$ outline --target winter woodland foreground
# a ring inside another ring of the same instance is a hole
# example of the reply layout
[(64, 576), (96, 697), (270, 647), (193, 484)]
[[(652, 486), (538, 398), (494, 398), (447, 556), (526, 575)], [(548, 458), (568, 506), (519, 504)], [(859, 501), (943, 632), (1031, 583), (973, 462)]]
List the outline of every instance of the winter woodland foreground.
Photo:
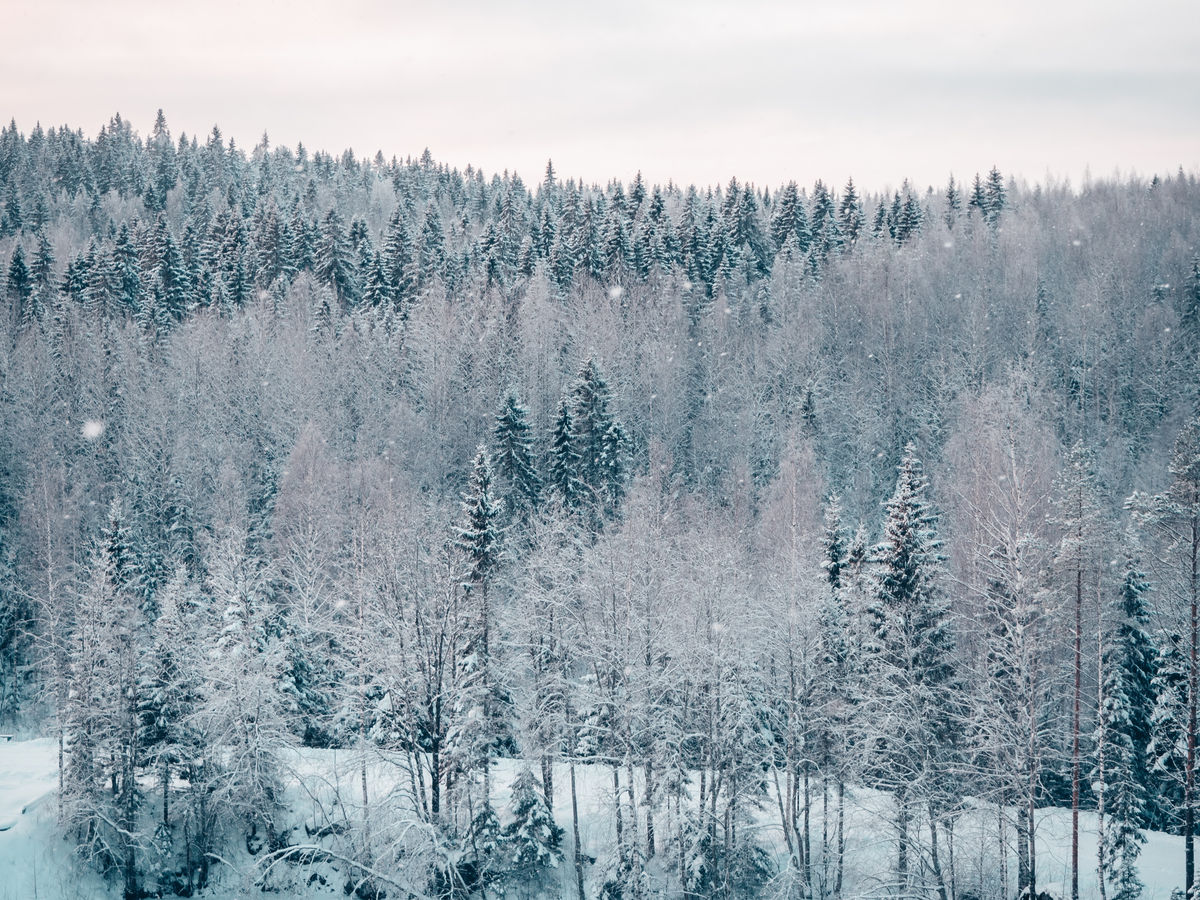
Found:
[[(365, 822), (361, 790), (361, 755), (353, 751), (303, 749), (285, 754), (287, 823), (297, 849), (292, 853), (251, 855), (239, 846), (214, 866), (205, 897), (220, 898), (256, 893), (265, 886), (277, 897), (344, 896), (345, 883), (362, 877), (361, 871), (344, 860), (355, 856), (354, 830)], [(82, 863), (62, 839), (55, 816), (56, 748), (51, 740), (0, 743), (0, 900), (71, 898), (108, 895), (117, 890)], [(970, 804), (956, 816), (954, 868), (946, 873), (947, 889), (960, 898), (1002, 896), (1004, 867), (1015, 878), (1016, 860), (1011, 845), (1001, 862), (1001, 847), (1012, 843), (1012, 810), (1002, 839), (996, 806)], [(895, 849), (890, 820), (894, 807), (887, 796), (868, 789), (847, 792), (844, 897), (874, 897), (889, 892), (889, 874)], [(614, 855), (612, 775), (606, 767), (587, 765), (577, 769), (581, 845), (586, 856), (585, 891), (594, 897)], [(420, 843), (427, 836), (406, 834), (406, 829), (422, 830), (408, 814), (407, 770), (383, 755), (372, 753), (367, 766), (368, 812), (381, 819), (398, 819), (387, 826), (390, 840)], [(1069, 890), (1070, 810), (1049, 809), (1038, 812), (1040, 889), (1060, 898)], [(1149, 831), (1139, 864), (1146, 900), (1165, 900), (1180, 880), (1179, 837)], [(777, 820), (764, 808), (752, 824), (782, 869), (773, 883), (782, 897), (794, 886), (786, 869), (787, 849)], [(1081, 818), (1081, 853), (1088, 862), (1080, 872), (1081, 897), (1098, 898), (1095, 858), (1098, 817), (1087, 812)], [(645, 868), (645, 896), (679, 896), (677, 878), (667, 870), (675, 860), (665, 853)], [(575, 896), (573, 855), (568, 847), (552, 875), (540, 885), (545, 897)], [(501, 760), (496, 767), (497, 804), (504, 822), (511, 817), (511, 785), (522, 764), (515, 760)], [(828, 858), (821, 853), (822, 809), (818, 804), (813, 813), (814, 867), (818, 878), (832, 878), (832, 846)], [(571, 823), (570, 796), (558, 796), (553, 814), (559, 822)], [(917, 866), (921, 881), (929, 880), (928, 859)], [(565, 783), (569, 775), (565, 766), (556, 766), (556, 777)], [(508, 896), (537, 896), (532, 890), (519, 889)], [(635, 793), (644, 790), (644, 781), (635, 777)]]

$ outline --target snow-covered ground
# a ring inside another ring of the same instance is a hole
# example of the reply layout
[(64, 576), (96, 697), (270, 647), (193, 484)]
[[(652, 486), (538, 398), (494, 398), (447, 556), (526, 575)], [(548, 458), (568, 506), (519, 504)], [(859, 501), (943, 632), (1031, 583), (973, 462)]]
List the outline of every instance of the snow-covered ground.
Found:
[[(0, 742), (0, 900), (106, 897), (105, 881), (74, 858), (67, 843), (55, 834), (56, 745), (50, 740)], [(343, 814), (353, 815), (361, 792), (358, 755), (350, 751), (296, 750), (287, 754), (288, 794), (296, 840), (306, 840), (305, 824), (314, 831)], [(848, 898), (875, 896), (895, 854), (885, 819), (887, 799), (871, 791), (855, 790), (847, 795), (847, 866), (843, 893)], [(955, 827), (955, 873), (960, 896), (970, 892), (981, 898), (999, 896), (995, 808), (981, 807), (964, 812)], [(612, 785), (609, 769), (581, 766), (577, 771), (583, 851), (600, 859), (588, 880), (593, 884), (613, 842), (608, 814)], [(1038, 819), (1038, 886), (1058, 899), (1069, 894), (1070, 811), (1042, 810)], [(1149, 832), (1141, 857), (1141, 876), (1146, 885), (1145, 900), (1168, 900), (1171, 890), (1182, 883), (1182, 843), (1179, 837)], [(253, 860), (237, 853), (213, 871), (213, 888), (205, 894), (214, 898), (242, 896), (248, 887)], [(1083, 900), (1098, 898), (1096, 871), (1096, 815), (1082, 813), (1080, 893)], [(368, 784), (372, 803), (378, 802), (405, 774), (385, 758), (370, 762)], [(342, 896), (342, 885), (331, 878), (295, 892), (305, 877), (280, 879), (281, 896)], [(569, 830), (565, 844), (569, 856), (570, 799), (568, 773), (562, 766), (556, 772), (556, 819)], [(502, 759), (496, 771), (497, 801), (501, 811), (507, 806), (507, 790), (521, 763)], [(762, 840), (770, 846), (782, 846), (769, 804), (759, 816)], [(562, 895), (572, 896), (573, 873), (569, 858), (562, 871)], [(821, 841), (820, 797), (817, 793), (812, 828), (814, 845)], [(1010, 884), (1015, 877), (1015, 860), (1008, 860)], [(119, 897), (119, 887), (109, 886), (108, 893)]]
[(57, 773), (57, 748), (51, 739), (0, 742), (0, 896), (0, 900), (31, 900), (35, 898), (81, 898), (105, 896), (106, 885), (97, 874), (78, 864), (69, 847), (55, 832)]

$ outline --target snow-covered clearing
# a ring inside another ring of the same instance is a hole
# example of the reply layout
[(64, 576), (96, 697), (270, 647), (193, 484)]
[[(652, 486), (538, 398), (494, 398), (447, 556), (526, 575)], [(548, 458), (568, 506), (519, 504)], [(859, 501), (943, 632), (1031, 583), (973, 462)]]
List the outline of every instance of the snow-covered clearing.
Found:
[[(57, 747), (51, 739), (0, 742), (0, 900), (19, 900), (119, 896), (119, 885), (106, 882), (74, 858), (67, 843), (56, 835)], [(353, 751), (294, 750), (285, 754), (293, 842), (320, 842), (318, 831), (343, 819), (357, 821), (361, 807), (360, 755)], [(844, 889), (846, 899), (877, 896), (893, 861), (894, 847), (886, 820), (888, 798), (870, 790), (854, 790), (847, 794), (847, 860)], [(996, 855), (996, 808), (980, 806), (961, 814), (955, 826), (955, 879), (960, 898), (971, 892), (981, 898), (998, 897), (999, 871)], [(611, 806), (612, 780), (608, 768), (581, 765), (577, 771), (583, 853), (598, 860), (589, 869), (588, 886), (593, 888), (613, 847)], [(1070, 811), (1042, 810), (1038, 819), (1038, 886), (1058, 899), (1069, 895)], [(1182, 880), (1182, 845), (1179, 837), (1149, 832), (1141, 856), (1141, 876), (1146, 885), (1145, 900), (1166, 900)], [(343, 867), (325, 862), (314, 869), (326, 877), (309, 882), (311, 869), (284, 863), (276, 867), (272, 884), (278, 897), (342, 896), (344, 881)], [(213, 884), (204, 896), (216, 898), (244, 896), (261, 870), (256, 860), (240, 846), (213, 870)], [(368, 763), (368, 796), (373, 807), (399, 809), (406, 787), (406, 772), (392, 761), (377, 756)], [(1098, 898), (1095, 867), (1097, 822), (1094, 813), (1082, 813), (1080, 893), (1084, 900)], [(572, 896), (569, 775), (564, 765), (556, 768), (556, 819), (567, 831), (561, 886), (562, 896)], [(496, 767), (497, 806), (505, 818), (509, 786), (522, 764), (516, 760), (500, 760)], [(757, 818), (763, 842), (782, 850), (782, 836), (767, 804)], [(813, 842), (817, 866), (822, 830), (820, 789), (814, 790)], [(1015, 879), (1015, 857), (1008, 859), (1010, 886)], [(650, 869), (652, 887), (656, 869)]]

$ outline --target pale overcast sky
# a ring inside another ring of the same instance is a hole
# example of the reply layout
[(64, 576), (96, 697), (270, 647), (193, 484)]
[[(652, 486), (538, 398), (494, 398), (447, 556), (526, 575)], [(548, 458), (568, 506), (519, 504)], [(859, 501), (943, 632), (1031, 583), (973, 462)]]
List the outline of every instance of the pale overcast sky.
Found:
[(117, 110), (145, 135), (161, 106), (173, 131), (207, 135), (214, 124), (248, 147), (266, 130), (273, 142), (373, 155), (418, 155), (427, 145), (438, 160), (538, 179), (549, 156), (561, 174), (593, 181), (630, 177), (640, 167), (652, 181), (724, 182), (731, 176), (772, 186), (789, 179), (842, 183), (849, 174), (868, 189), (894, 185), (907, 175), (921, 186), (995, 166), (1033, 180), (1135, 170), (1143, 174), (1200, 168), (1200, 3), (1195, 0), (1009, 0), (1003, 3), (849, 0), (829, 2), (573, 2), (566, 0), (416, 2), (380, 0), (194, 0), (0, 0), (6, 34), (0, 60), (0, 116), (16, 119), (21, 130), (66, 123), (93, 135)]

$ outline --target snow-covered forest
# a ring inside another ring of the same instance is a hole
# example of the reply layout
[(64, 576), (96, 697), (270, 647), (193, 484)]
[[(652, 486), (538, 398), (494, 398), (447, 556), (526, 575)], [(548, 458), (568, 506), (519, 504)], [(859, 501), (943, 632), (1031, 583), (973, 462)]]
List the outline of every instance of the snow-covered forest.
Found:
[[(171, 133), (163, 113), (144, 139), (117, 115), (94, 139), (67, 127), (0, 130), (0, 423), (0, 729), (53, 746), (59, 775), (51, 810), (58, 836), (116, 896), (200, 895), (231, 885), (380, 897), (763, 897), (1006, 900), (1043, 891), (1049, 833), (1068, 856), (1054, 899), (1136, 900), (1150, 874), (1168, 891), (1193, 885), (1200, 608), (1200, 187), (1194, 172), (1026, 185), (991, 167), (875, 195), (848, 184), (582, 184), (547, 169), (531, 181), (415, 160), (325, 153)], [(296, 767), (335, 758), (344, 769), (306, 790), (325, 816), (296, 816)], [(1138, 868), (1147, 831), (1169, 851), (1165, 872)]]

